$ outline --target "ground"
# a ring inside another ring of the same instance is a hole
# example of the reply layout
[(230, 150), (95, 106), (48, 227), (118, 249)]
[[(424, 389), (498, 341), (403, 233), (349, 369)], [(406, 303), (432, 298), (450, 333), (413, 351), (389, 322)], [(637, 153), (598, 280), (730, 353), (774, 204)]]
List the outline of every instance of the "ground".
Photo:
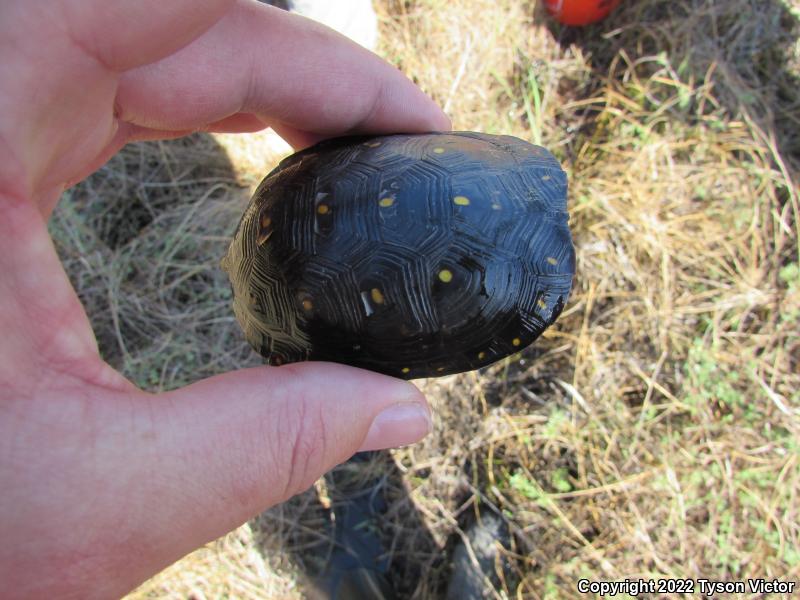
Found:
[[(376, 458), (390, 506), (381, 532), (390, 548), (391, 576), (402, 598), (440, 597), (449, 576), (449, 555), (471, 522), (488, 511), (501, 516), (508, 530), (494, 598), (575, 598), (578, 579), (679, 578), (734, 580), (756, 577), (800, 579), (800, 280), (798, 174), (800, 170), (800, 0), (629, 0), (605, 22), (580, 30), (560, 27), (534, 2), (503, 0), (386, 0), (376, 3), (382, 32), (378, 52), (413, 78), (447, 110), (457, 129), (513, 134), (552, 149), (569, 174), (571, 223), (578, 255), (573, 296), (557, 324), (532, 347), (483, 371), (418, 382), (434, 406), (435, 431), (423, 443)], [(247, 347), (231, 313), (229, 288), (218, 262), (254, 186), (282, 155), (267, 136), (197, 135), (180, 141), (130, 145), (87, 181), (67, 192), (50, 223), (59, 251), (92, 320), (104, 357), (144, 389), (161, 390), (260, 361)], [(132, 593), (131, 598), (302, 597), (306, 550), (322, 544), (331, 495), (323, 479), (313, 489), (182, 560)]]

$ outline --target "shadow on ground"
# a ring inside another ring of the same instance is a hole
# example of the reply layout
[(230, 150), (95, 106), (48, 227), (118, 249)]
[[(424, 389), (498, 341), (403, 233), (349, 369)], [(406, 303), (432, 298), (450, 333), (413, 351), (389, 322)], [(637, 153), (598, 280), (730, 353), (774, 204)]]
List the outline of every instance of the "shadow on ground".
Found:
[(212, 375), (255, 363), (238, 333), (229, 307), (230, 289), (218, 263), (247, 199), (225, 151), (211, 135), (198, 134), (167, 142), (145, 142), (128, 145), (98, 171), (64, 194), (49, 224), (57, 250), (90, 319), (103, 358), (143, 389), (158, 391), (173, 389)]

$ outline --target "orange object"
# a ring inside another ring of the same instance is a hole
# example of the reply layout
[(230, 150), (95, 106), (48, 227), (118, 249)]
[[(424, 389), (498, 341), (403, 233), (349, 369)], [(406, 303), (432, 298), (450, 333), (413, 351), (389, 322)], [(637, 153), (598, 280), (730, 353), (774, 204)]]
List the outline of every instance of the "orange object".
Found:
[(619, 4), (621, 0), (543, 0), (548, 11), (552, 15), (563, 24), (579, 26), (586, 25), (600, 20), (606, 17)]

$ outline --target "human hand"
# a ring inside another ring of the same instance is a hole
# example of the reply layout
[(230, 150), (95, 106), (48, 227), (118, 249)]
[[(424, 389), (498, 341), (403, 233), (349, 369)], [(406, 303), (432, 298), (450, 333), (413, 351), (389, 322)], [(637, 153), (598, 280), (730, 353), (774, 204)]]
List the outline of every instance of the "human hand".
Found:
[(0, 541), (0, 596), (108, 597), (121, 595), (189, 551), (229, 531), (257, 513), (296, 494), (359, 449), (374, 449), (412, 443), (429, 431), (427, 403), (413, 384), (335, 364), (309, 363), (250, 369), (214, 377), (159, 396), (140, 391), (100, 358), (88, 319), (57, 257), (45, 223), (63, 189), (94, 171), (128, 141), (176, 137), (192, 131), (252, 131), (271, 125), (294, 146), (305, 146), (321, 137), (352, 132), (424, 131), (450, 128), (445, 115), (397, 70), (339, 35), (299, 17), (246, 0), (138, 0), (81, 0), (44, 3), (10, 0), (0, 5), (0, 268)]

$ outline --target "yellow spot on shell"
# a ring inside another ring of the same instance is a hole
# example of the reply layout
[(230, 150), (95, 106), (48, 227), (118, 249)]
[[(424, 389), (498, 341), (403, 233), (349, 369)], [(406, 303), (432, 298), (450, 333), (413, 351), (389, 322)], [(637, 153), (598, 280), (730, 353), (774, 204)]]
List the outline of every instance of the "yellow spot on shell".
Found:
[(486, 356), (486, 353), (482, 351), (478, 353), (478, 358), (479, 360), (483, 360)]
[(394, 203), (394, 199), (389, 197), (384, 198), (380, 199), (379, 204), (382, 207), (389, 207), (393, 205)]
[(448, 282), (452, 281), (453, 276), (451, 271), (447, 269), (443, 269), (439, 272), (438, 276), (441, 281), (445, 283), (450, 283)]
[(435, 370), (438, 372), (442, 372), (446, 369), (443, 367), (439, 367)]
[(405, 367), (403, 368), (402, 369), (402, 373), (406, 374), (410, 372), (410, 368), (406, 367)]
[(262, 214), (259, 219), (259, 233), (256, 240), (257, 245), (261, 246), (268, 240), (272, 233), (273, 232), (269, 229), (272, 222), (270, 217), (266, 214)]
[(327, 204), (320, 204), (317, 208), (317, 212), (322, 215), (327, 214), (330, 210)]
[(470, 204), (470, 200), (467, 197), (463, 196), (455, 196), (453, 200), (456, 205), (464, 206), (468, 206)]
[(434, 153), (439, 154), (443, 154), (445, 151), (445, 149), (441, 147), (435, 147), (433, 150)]
[(521, 344), (521, 340), (518, 338), (513, 338), (512, 343), (512, 345), (516, 347), (520, 345)]
[(365, 145), (369, 147), (373, 148), (377, 147), (381, 145), (381, 142), (379, 141), (373, 141), (371, 142), (366, 142)]
[(552, 178), (551, 177), (550, 175), (546, 175), (541, 178), (543, 182), (544, 181), (548, 181)]
[(552, 257), (547, 257), (547, 262), (552, 265), (557, 265), (558, 262), (556, 258)]
[(371, 297), (373, 301), (377, 304), (384, 304), (384, 297), (380, 289), (376, 288), (372, 288), (371, 293)]
[(542, 309), (546, 309), (547, 307), (547, 305), (545, 301), (541, 299), (539, 299), (537, 303), (538, 307)]
[(497, 210), (501, 210), (502, 206), (501, 205), (497, 203), (493, 203), (492, 205), (492, 209)]

